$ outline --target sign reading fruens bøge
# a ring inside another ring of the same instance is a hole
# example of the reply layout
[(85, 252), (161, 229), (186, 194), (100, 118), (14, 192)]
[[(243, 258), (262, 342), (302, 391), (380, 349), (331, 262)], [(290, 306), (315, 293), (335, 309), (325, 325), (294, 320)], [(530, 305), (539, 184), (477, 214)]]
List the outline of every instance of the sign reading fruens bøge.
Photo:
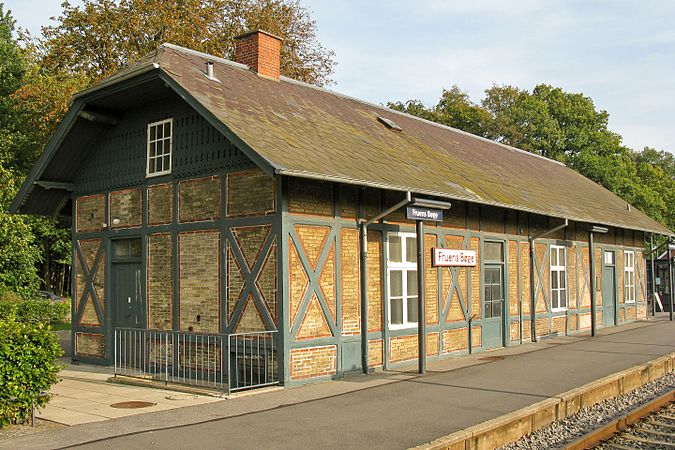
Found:
[(476, 266), (476, 251), (472, 250), (462, 250), (439, 248), (433, 248), (433, 267), (440, 267), (463, 266)]

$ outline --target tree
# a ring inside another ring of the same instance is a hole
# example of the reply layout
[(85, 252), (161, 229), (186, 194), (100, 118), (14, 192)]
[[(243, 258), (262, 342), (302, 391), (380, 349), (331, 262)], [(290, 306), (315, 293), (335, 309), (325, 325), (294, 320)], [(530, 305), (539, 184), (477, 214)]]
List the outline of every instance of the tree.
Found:
[(196, 50), (232, 59), (234, 54), (234, 37), (252, 29), (263, 29), (283, 38), (281, 72), (292, 78), (319, 85), (327, 83), (335, 65), (333, 52), (324, 48), (316, 39), (316, 25), (305, 8), (296, 0), (85, 0), (81, 6), (72, 6), (67, 1), (63, 3), (63, 11), (56, 24), (42, 28), (43, 38), (38, 40), (45, 67), (82, 74), (94, 80), (111, 75), (122, 67), (151, 52), (164, 42), (169, 42)]
[(389, 102), (387, 107), (400, 111), (478, 135), (488, 137), (491, 126), (492, 117), (488, 111), (471, 101), (467, 93), (455, 85), (448, 90), (443, 90), (439, 102), (434, 107), (427, 109), (420, 100), (411, 100), (404, 102)]
[(605, 111), (598, 111), (591, 98), (579, 93), (568, 93), (559, 88), (540, 83), (531, 92), (512, 86), (493, 86), (486, 90), (480, 105), (471, 102), (466, 94), (457, 87), (444, 91), (438, 104), (432, 108), (427, 108), (417, 100), (389, 103), (392, 108), (457, 128), (560, 161), (613, 192), (654, 219), (672, 228), (675, 224), (675, 160), (672, 154), (647, 147), (641, 152), (635, 152), (621, 144), (621, 136), (608, 129), (609, 114)]

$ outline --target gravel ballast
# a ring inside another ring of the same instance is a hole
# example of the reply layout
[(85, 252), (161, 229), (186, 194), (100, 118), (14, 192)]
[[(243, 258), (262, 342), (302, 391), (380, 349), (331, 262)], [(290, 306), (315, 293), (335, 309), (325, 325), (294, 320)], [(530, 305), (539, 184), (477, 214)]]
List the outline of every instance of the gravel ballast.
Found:
[(655, 398), (675, 389), (675, 373), (671, 373), (663, 377), (646, 384), (626, 394), (613, 398), (605, 400), (597, 404), (583, 408), (576, 413), (564, 419), (553, 423), (548, 426), (529, 434), (514, 442), (503, 447), (503, 449), (548, 449), (561, 447), (579, 438), (592, 430), (620, 417), (625, 413)]

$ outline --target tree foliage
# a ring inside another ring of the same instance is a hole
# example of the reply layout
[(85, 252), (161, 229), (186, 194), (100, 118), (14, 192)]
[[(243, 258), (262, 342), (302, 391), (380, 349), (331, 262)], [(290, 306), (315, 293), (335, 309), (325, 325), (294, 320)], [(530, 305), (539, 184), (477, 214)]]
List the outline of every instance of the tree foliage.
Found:
[(472, 102), (467, 95), (456, 86), (442, 92), (440, 100), (435, 106), (428, 108), (418, 100), (388, 103), (391, 108), (453, 127), (562, 162), (610, 190), (656, 220), (671, 228), (675, 227), (675, 159), (670, 153), (650, 148), (637, 152), (622, 145), (621, 136), (608, 129), (609, 114), (605, 111), (598, 111), (591, 98), (579, 93), (569, 93), (559, 88), (540, 83), (531, 92), (512, 86), (493, 86), (485, 91), (485, 95), (479, 104)]
[(263, 29), (284, 38), (282, 49), (282, 74), (305, 82), (322, 85), (328, 82), (335, 63), (333, 52), (324, 48), (317, 40), (315, 22), (297, 0), (85, 0), (81, 6), (73, 6), (66, 1), (55, 25), (43, 27), (39, 46), (46, 67), (85, 75), (94, 80), (110, 75), (126, 65), (155, 50), (160, 44), (167, 42), (231, 59), (234, 55), (234, 37), (252, 29)]

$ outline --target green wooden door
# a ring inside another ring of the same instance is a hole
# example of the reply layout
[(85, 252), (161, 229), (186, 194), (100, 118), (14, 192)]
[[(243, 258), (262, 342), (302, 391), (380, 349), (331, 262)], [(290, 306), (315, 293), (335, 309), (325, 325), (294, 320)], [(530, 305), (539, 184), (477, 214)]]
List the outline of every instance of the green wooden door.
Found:
[(113, 294), (112, 303), (114, 310), (114, 328), (142, 328), (144, 324), (143, 316), (144, 304), (141, 292), (141, 264), (137, 262), (112, 263), (112, 288)]
[(603, 319), (603, 325), (606, 327), (615, 325), (616, 291), (616, 274), (615, 255), (614, 251), (605, 251), (603, 262), (602, 291)]

